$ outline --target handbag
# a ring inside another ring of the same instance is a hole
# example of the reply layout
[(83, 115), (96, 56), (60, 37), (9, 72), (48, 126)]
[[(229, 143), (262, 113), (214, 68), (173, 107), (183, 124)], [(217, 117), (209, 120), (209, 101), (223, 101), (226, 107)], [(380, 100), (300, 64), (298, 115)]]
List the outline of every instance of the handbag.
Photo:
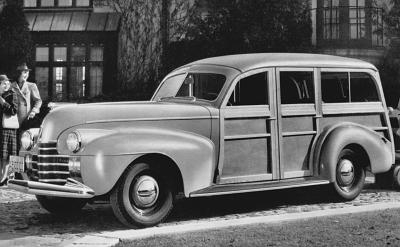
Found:
[(4, 114), (3, 112), (2, 125), (3, 128), (14, 129), (18, 129), (19, 127), (19, 123), (17, 114), (13, 115)]

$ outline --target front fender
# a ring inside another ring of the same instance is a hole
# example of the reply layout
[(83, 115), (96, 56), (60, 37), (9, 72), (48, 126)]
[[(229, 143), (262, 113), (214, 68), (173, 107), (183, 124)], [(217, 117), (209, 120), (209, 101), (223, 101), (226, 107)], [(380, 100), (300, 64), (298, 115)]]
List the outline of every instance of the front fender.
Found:
[(332, 182), (335, 181), (336, 171), (335, 173), (338, 158), (340, 151), (348, 145), (354, 144), (359, 146), (364, 149), (368, 157), (370, 168), (372, 173), (380, 173), (388, 171), (394, 162), (392, 152), (392, 146), (390, 141), (376, 133), (376, 132), (361, 125), (350, 123), (347, 123), (329, 128), (326, 132), (321, 135), (319, 141), (318, 139), (319, 144), (315, 151), (315, 152), (314, 167), (319, 168), (320, 176), (325, 179), (327, 179)]
[[(78, 153), (84, 157), (92, 157), (94, 161), (83, 164), (82, 175), (84, 182), (96, 192), (101, 190), (101, 194), (107, 193), (113, 187), (124, 170), (136, 159), (145, 154), (162, 154), (172, 159), (178, 167), (182, 175), (185, 196), (188, 196), (190, 192), (211, 186), (215, 164), (215, 150), (213, 142), (209, 138), (192, 133), (180, 131), (151, 128), (137, 128), (133, 129), (118, 131), (109, 131), (99, 130), (100, 135), (93, 135), (93, 129), (91, 134), (97, 138), (88, 138), (84, 146), (82, 151)], [(98, 182), (106, 178), (100, 174), (108, 174), (106, 183)], [(83, 129), (81, 133), (86, 133)]]

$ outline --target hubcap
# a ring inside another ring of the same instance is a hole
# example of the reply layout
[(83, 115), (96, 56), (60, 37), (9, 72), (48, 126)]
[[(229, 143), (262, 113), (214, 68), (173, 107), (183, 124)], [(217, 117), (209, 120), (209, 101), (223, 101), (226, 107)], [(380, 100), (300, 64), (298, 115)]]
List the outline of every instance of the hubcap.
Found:
[(142, 175), (144, 176), (139, 177), (136, 182), (133, 188), (133, 199), (135, 203), (138, 207), (147, 208), (153, 206), (157, 200), (159, 195), (159, 189), (157, 181), (152, 177), (147, 175)]
[(354, 170), (354, 166), (352, 162), (350, 160), (346, 159), (342, 159), (339, 164), (338, 169), (339, 175), (338, 173), (339, 183), (342, 185), (346, 186), (351, 185), (354, 180), (355, 173)]

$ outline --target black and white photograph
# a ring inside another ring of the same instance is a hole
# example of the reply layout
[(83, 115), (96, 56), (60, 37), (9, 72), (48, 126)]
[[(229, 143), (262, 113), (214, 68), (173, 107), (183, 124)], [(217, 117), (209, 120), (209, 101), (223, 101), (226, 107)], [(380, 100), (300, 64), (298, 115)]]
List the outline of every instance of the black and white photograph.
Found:
[(400, 0), (0, 0), (0, 247), (17, 246), (105, 247), (168, 246), (202, 247), (215, 246), (239, 247), (244, 246), (329, 246), (400, 246)]

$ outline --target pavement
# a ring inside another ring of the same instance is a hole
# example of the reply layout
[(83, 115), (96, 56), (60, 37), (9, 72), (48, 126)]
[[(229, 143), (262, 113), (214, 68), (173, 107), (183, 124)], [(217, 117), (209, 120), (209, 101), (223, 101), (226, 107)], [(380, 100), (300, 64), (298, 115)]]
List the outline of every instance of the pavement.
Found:
[(36, 201), (34, 196), (20, 193), (4, 187), (0, 188), (0, 246), (66, 246), (70, 247), (99, 246), (113, 246), (121, 241), (152, 236), (156, 234), (166, 234), (179, 232), (196, 231), (244, 224), (267, 223), (278, 223), (282, 221), (297, 220), (303, 218), (318, 217), (400, 207), (400, 192), (391, 190), (381, 190), (374, 187), (370, 178), (363, 191), (358, 198), (349, 202), (334, 202), (318, 188), (308, 188), (266, 192), (241, 195), (179, 200), (167, 222), (163, 223), (156, 227), (137, 230), (128, 230), (116, 220), (109, 204), (90, 204), (86, 206), (80, 215), (65, 218), (52, 215), (43, 210)]

